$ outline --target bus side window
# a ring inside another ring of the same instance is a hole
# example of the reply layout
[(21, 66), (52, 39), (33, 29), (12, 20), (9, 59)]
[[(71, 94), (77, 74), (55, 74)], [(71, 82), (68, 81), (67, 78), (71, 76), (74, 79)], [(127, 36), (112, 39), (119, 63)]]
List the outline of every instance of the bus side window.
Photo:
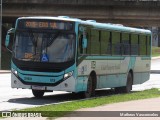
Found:
[(100, 39), (99, 34), (99, 30), (93, 29), (91, 31), (91, 54), (100, 54), (100, 44), (99, 37)]
[(122, 37), (121, 46), (122, 55), (130, 55), (130, 43), (129, 40), (130, 42), (129, 37), (129, 33), (122, 33)]
[(131, 37), (131, 55), (138, 55), (139, 48), (138, 41), (138, 34), (132, 34)]
[(144, 35), (140, 35), (140, 39), (139, 43), (140, 49), (140, 55), (146, 55), (147, 51), (146, 50), (146, 36)]
[(121, 50), (120, 37), (120, 33), (118, 32), (112, 32), (112, 54), (115, 55), (121, 55)]
[(147, 37), (147, 55), (150, 56), (151, 52), (151, 36), (149, 34)]
[(100, 47), (102, 48), (100, 48), (102, 56), (104, 54), (111, 54), (110, 47), (111, 49), (110, 44), (110, 32), (108, 31), (101, 31), (101, 38), (100, 36), (101, 40), (99, 41), (101, 41), (100, 45), (101, 43)]

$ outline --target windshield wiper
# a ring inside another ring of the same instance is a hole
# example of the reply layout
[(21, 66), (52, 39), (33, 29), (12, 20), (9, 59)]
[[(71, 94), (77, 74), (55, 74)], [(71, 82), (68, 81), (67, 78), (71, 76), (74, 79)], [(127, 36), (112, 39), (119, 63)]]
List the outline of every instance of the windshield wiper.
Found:
[(37, 40), (35, 38), (31, 29), (28, 29), (29, 33), (28, 31), (29, 35), (29, 37), (30, 37), (33, 44), (36, 49), (37, 45)]
[(46, 47), (49, 47), (55, 40), (59, 35), (60, 33), (60, 31), (55, 32), (57, 33), (47, 34), (48, 40), (47, 38), (47, 43)]

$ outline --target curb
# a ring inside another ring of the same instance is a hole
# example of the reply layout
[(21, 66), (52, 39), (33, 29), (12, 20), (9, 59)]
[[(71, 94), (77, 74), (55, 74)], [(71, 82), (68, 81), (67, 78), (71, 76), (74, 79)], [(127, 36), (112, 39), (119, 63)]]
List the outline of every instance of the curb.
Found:
[(150, 70), (150, 73), (153, 74), (160, 74), (160, 70)]
[(0, 70), (0, 74), (7, 74), (12, 72), (8, 70)]
[(151, 60), (153, 60), (160, 59), (160, 55), (159, 57), (152, 57)]

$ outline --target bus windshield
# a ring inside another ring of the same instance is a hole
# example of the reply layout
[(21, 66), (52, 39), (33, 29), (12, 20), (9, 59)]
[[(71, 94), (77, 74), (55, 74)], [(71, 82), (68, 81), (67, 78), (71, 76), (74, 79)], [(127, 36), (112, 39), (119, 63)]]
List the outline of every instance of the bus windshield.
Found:
[(13, 50), (14, 54), (13, 57), (16, 59), (24, 61), (44, 62), (49, 62), (58, 63), (65, 62), (73, 60), (74, 56), (75, 46), (75, 35), (74, 33), (64, 32), (65, 33), (60, 32), (60, 30), (53, 32), (53, 30), (51, 31), (46, 32), (38, 31), (31, 31), (31, 29), (29, 30), (21, 31), (17, 31), (16, 34), (15, 38), (15, 42)]

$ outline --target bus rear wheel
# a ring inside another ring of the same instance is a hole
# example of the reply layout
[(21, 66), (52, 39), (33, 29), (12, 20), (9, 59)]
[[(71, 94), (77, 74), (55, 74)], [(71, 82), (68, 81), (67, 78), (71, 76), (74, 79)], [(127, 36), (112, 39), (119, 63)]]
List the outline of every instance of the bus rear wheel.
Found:
[(32, 88), (32, 91), (33, 95), (37, 98), (42, 98), (44, 94), (44, 91), (40, 90), (33, 90)]
[(122, 87), (119, 87), (115, 88), (115, 92), (118, 93), (130, 93), (132, 89), (133, 81), (133, 77), (131, 73), (132, 72), (129, 72), (127, 78), (127, 82), (126, 86)]
[(133, 77), (130, 71), (127, 77), (127, 83), (126, 88), (124, 92), (127, 93), (131, 92), (133, 83)]

